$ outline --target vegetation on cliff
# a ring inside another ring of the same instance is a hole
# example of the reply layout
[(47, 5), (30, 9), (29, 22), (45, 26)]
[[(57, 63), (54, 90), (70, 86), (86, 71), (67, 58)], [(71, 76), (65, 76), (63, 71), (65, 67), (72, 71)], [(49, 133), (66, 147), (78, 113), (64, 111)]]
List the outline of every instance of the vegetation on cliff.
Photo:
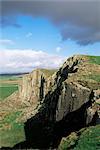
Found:
[[(98, 103), (98, 109), (99, 107), (99, 100), (100, 96), (99, 94), (93, 95), (94, 90), (100, 89), (100, 56), (87, 56), (77, 55), (79, 56), (74, 56), (70, 58), (66, 61), (61, 68), (57, 70), (41, 69), (34, 70), (33, 72), (24, 76), (21, 82), (17, 81), (20, 86), (19, 91), (14, 93), (10, 96), (0, 103), (1, 111), (0, 138), (2, 136), (0, 146), (13, 146), (18, 143), (25, 140), (25, 132), (27, 132), (27, 135), (33, 143), (36, 142), (33, 146), (37, 146), (40, 138), (40, 143), (43, 147), (43, 141), (45, 145), (54, 146), (59, 143), (57, 140), (63, 138), (61, 137), (66, 136), (71, 133), (60, 145), (61, 150), (69, 148), (77, 150), (84, 148), (84, 141), (86, 143), (85, 147), (90, 144), (87, 148), (87, 150), (92, 146), (95, 150), (95, 146), (98, 146), (99, 141), (95, 142), (95, 136), (98, 136), (100, 126), (90, 127), (88, 133), (88, 128), (75, 132), (73, 130), (79, 129), (87, 125), (87, 122), (91, 122), (96, 111), (96, 107), (94, 102), (96, 98), (97, 99), (96, 103)], [(8, 91), (8, 89), (4, 91), (4, 96), (6, 96), (6, 91), (10, 94), (13, 92), (9, 93), (10, 87)], [(12, 88), (14, 85), (15, 81), (8, 81), (13, 83)], [(91, 144), (94, 136), (94, 140), (93, 145)], [(23, 124), (23, 119), (27, 123)], [(27, 131), (23, 130), (26, 128)], [(65, 135), (65, 130), (67, 134)], [(31, 138), (31, 136), (36, 138)]]
[(13, 111), (13, 109), (10, 113), (9, 111), (3, 114), (3, 111), (1, 114), (2, 118), (3, 117), (1, 122), (0, 125), (0, 146), (8, 146), (6, 147), (10, 146), (11, 147), (18, 142), (23, 141), (25, 138), (24, 128), (24, 124), (20, 122), (17, 121), (17, 120), (21, 114), (23, 112), (19, 111)]
[(100, 65), (100, 56), (86, 56), (90, 59), (89, 60), (90, 63)]
[(58, 149), (61, 150), (68, 150), (66, 149), (71, 150), (99, 150), (100, 146), (100, 125), (97, 125), (95, 126), (84, 128), (77, 132), (72, 132), (70, 135), (65, 138), (63, 138), (60, 144)]

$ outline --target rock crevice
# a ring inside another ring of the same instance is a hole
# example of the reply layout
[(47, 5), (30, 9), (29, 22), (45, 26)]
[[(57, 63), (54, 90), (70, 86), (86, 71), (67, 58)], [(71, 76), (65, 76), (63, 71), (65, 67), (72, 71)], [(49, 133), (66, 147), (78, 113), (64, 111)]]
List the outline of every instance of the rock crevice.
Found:
[(97, 116), (97, 110), (95, 106), (95, 101), (96, 101), (98, 97), (95, 93), (95, 91), (94, 91), (89, 88), (84, 86), (78, 82), (74, 80), (68, 80), (69, 76), (74, 76), (75, 73), (78, 73), (78, 71), (82, 63), (84, 63), (84, 59), (81, 58), (83, 57), (77, 56), (73, 56), (67, 60), (59, 70), (52, 75), (48, 77), (41, 70), (37, 70), (33, 71), (30, 75), (24, 77), (23, 79), (23, 83), (22, 87), (20, 91), (20, 98), (22, 98), (23, 102), (24, 103), (29, 102), (27, 103), (32, 104), (35, 102), (40, 102), (36, 112), (32, 117), (25, 122), (25, 129), (26, 141), (18, 144), (13, 147), (16, 148), (26, 148), (47, 149), (51, 148), (52, 149), (57, 148), (59, 144), (62, 137), (68, 135), (73, 131), (79, 130), (83, 127), (87, 126), (92, 123), (90, 122), (95, 122), (95, 120)]

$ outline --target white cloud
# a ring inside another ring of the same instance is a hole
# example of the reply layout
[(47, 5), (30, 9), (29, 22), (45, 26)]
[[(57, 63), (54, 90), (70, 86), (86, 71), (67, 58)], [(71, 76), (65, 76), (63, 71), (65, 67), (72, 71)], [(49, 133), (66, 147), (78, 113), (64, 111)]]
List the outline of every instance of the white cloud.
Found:
[(25, 49), (23, 50), (19, 49), (11, 50), (6, 49), (1, 51), (0, 52), (0, 67), (1, 73), (6, 73), (11, 72), (9, 73), (20, 72), (26, 72), (31, 71), (35, 68), (56, 68), (58, 67), (64, 62), (65, 58), (60, 56), (55, 55), (51, 55), (45, 52), (41, 51), (37, 51), (29, 49)]
[(13, 45), (15, 43), (11, 40), (7, 39), (0, 39), (0, 44), (3, 45)]
[(32, 34), (33, 33), (29, 32), (26, 34), (26, 38), (28, 38), (32, 36)]
[(58, 53), (61, 51), (61, 47), (57, 47), (56, 49), (56, 53), (57, 51)]

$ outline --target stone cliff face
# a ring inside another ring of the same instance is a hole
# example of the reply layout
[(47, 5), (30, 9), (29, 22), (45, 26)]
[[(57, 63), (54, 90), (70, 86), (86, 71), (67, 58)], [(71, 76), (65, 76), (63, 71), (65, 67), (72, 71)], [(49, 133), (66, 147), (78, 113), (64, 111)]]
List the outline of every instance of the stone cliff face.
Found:
[(44, 95), (43, 91), (42, 91), (44, 87), (45, 80), (45, 76), (41, 71), (37, 70), (34, 71), (30, 74), (24, 76), (23, 79), (22, 87), (20, 89), (20, 99), (22, 99), (23, 103), (30, 104), (34, 103), (40, 100)]
[(78, 109), (85, 103), (89, 101), (89, 97), (91, 92), (88, 88), (82, 86), (76, 83), (68, 83), (64, 82), (62, 86), (63, 88), (57, 104), (56, 116), (56, 120), (58, 121), (62, 119), (67, 114)]
[(78, 71), (79, 64), (81, 61), (82, 60), (77, 60), (79, 59), (75, 56), (67, 60), (59, 70), (53, 76), (53, 80), (51, 82), (51, 88), (48, 92), (46, 96), (45, 96), (43, 100), (44, 102), (43, 104), (46, 109), (46, 113), (48, 113), (48, 117), (51, 121), (54, 118), (55, 121), (60, 121), (65, 116), (69, 113), (78, 109), (85, 103), (89, 101), (90, 93), (91, 95), (91, 90), (75, 82), (67, 82), (68, 76), (69, 74), (73, 74)]
[[(19, 89), (19, 95), (22, 102), (23, 103), (27, 105), (30, 105), (38, 102), (42, 100), (45, 96), (48, 90), (49, 84), (49, 82), (47, 82), (47, 79), (49, 75), (46, 73), (44, 73), (44, 69), (37, 69), (35, 70), (31, 73), (24, 76), (23, 77), (22, 84)], [(49, 73), (52, 71), (50, 70), (45, 70)]]
[[(74, 76), (76, 77), (79, 73), (80, 68), (82, 68), (82, 64), (86, 61), (84, 57), (79, 56), (75, 56), (68, 59), (59, 70), (52, 75), (48, 77), (44, 72), (40, 70), (36, 70), (34, 71), (29, 75), (24, 77), (23, 79), (23, 83), (22, 87), (20, 91), (20, 96), (23, 100), (24, 103), (29, 103), (40, 102), (39, 107), (37, 107), (37, 110), (32, 117), (25, 122), (25, 128), (26, 142), (24, 143), (24, 148), (56, 148), (58, 145), (62, 137), (69, 134), (71, 132), (79, 129), (90, 124), (96, 118), (94, 118), (97, 114), (97, 110), (95, 106), (95, 99), (97, 99), (95, 95), (95, 92), (89, 88), (79, 83), (77, 77), (75, 80)], [(23, 147), (23, 143), (21, 143), (17, 145), (16, 144), (15, 148)]]

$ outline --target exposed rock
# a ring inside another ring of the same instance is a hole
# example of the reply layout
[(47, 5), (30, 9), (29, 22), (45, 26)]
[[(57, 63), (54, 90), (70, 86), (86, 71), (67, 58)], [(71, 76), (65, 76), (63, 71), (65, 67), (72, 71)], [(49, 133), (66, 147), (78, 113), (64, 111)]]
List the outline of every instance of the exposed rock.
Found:
[(82, 86), (76, 83), (68, 83), (64, 82), (63, 84), (63, 88), (60, 96), (59, 96), (56, 112), (56, 121), (59, 121), (65, 116), (69, 113), (78, 109), (85, 103), (89, 101), (89, 97), (91, 92), (88, 88)]
[[(48, 88), (49, 84), (48, 86), (49, 82), (47, 85), (47, 79), (48, 75), (46, 72), (44, 75), (44, 70), (37, 69), (35, 70), (31, 73), (27, 75), (23, 76), (23, 81), (21, 86), (20, 87), (19, 94), (20, 98), (22, 101), (22, 103), (27, 104), (25, 105), (29, 106), (38, 102), (39, 101), (41, 101), (45, 96), (47, 92)], [(51, 70), (48, 70), (48, 72), (51, 72)]]
[[(37, 109), (36, 114), (35, 112), (34, 116), (27, 120), (25, 124), (25, 128), (26, 140), (28, 146), (35, 148), (55, 148), (58, 146), (59, 142), (64, 135), (69, 133), (75, 130), (81, 129), (81, 128), (86, 126), (92, 122), (96, 113), (96, 109), (92, 109), (92, 105), (94, 96), (94, 92), (88, 88), (80, 84), (74, 80), (70, 81), (71, 80), (68, 80), (69, 75), (72, 76), (77, 72), (81, 65), (82, 61), (85, 61), (79, 56), (75, 56), (68, 59), (59, 70), (50, 77), (46, 79), (44, 75), (42, 73), (42, 77), (41, 79), (41, 74), (40, 72), (39, 80), (43, 79), (44, 78), (47, 86), (43, 86), (42, 84), (42, 93), (45, 93), (41, 95), (40, 88), (41, 84), (39, 84), (39, 88), (38, 97), (37, 94), (38, 100), (41, 99), (42, 103)], [(14, 147), (19, 147), (19, 144)]]
[[(30, 108), (30, 113), (28, 112), (29, 115), (26, 115), (26, 119), (28, 119), (25, 123), (25, 129), (26, 141), (18, 144), (13, 147), (19, 149), (23, 148), (44, 149), (52, 148), (51, 149), (57, 148), (59, 144), (62, 137), (66, 135), (68, 135), (72, 132), (80, 129), (88, 125), (96, 119), (97, 115), (97, 109), (95, 105), (95, 103), (100, 95), (98, 97), (97, 91), (92, 91), (96, 88), (93, 89), (89, 88), (91, 86), (85, 86), (83, 82), (80, 78), (79, 74), (81, 74), (84, 72), (85, 75), (87, 75), (87, 59), (84, 58), (86, 57), (80, 56), (73, 56), (66, 61), (59, 70), (52, 75), (48, 76), (43, 70), (35, 70), (30, 74), (23, 77), (23, 83), (21, 88), (20, 89), (20, 99), (22, 99), (22, 103), (26, 104), (28, 106), (34, 105), (36, 102), (37, 106), (34, 111), (33, 113), (31, 109)], [(91, 74), (90, 70), (89, 69), (89, 74)], [(97, 68), (99, 68), (98, 65)]]
[(26, 103), (26, 105), (30, 104), (29, 105), (33, 103), (31, 102), (36, 103), (40, 98), (39, 91), (41, 86), (42, 88), (44, 85), (43, 80), (43, 78), (45, 83), (45, 81), (43, 73), (38, 70), (36, 70), (34, 71), (30, 74), (24, 76), (23, 79), (23, 83), (21, 88), (20, 89), (20, 100), (21, 98), (23, 103)]
[(94, 90), (94, 100), (96, 107), (95, 109), (97, 110), (98, 116), (96, 123), (99, 124), (100, 124), (100, 89), (96, 90)]

